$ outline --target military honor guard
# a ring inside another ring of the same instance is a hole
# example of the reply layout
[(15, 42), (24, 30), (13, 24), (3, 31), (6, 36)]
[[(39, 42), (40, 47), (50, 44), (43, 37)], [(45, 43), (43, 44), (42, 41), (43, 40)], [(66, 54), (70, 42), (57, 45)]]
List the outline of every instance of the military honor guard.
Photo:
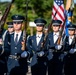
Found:
[[(27, 58), (24, 58), (21, 54), (26, 50), (24, 49), (23, 51), (22, 46), (22, 42), (24, 42), (23, 39), (23, 31), (21, 30), (22, 28), (23, 22), (25, 18), (23, 16), (19, 15), (13, 15), (12, 18), (13, 22), (14, 32), (15, 33), (11, 34), (10, 41), (10, 49), (7, 63), (8, 71), (8, 75), (26, 75), (27, 69), (28, 67), (27, 62)], [(27, 56), (26, 55), (26, 57), (27, 57)]]
[(36, 30), (37, 30), (35, 35), (29, 37), (27, 44), (27, 47), (31, 58), (31, 62), (30, 67), (31, 65), (31, 71), (32, 75), (46, 75), (47, 65), (46, 63), (47, 59), (46, 55), (45, 54), (46, 50), (43, 46), (43, 49), (41, 46), (43, 42), (45, 34), (44, 36), (43, 32), (44, 26), (47, 22), (43, 19), (41, 18), (39, 18), (34, 21), (34, 22), (36, 25)]
[(66, 36), (65, 40), (65, 44), (64, 45), (65, 49), (64, 49), (67, 54), (64, 59), (64, 71), (65, 75), (76, 75), (76, 38), (75, 34), (76, 26), (72, 24), (71, 23), (68, 27), (68, 30), (69, 36)]
[(52, 26), (53, 32), (49, 33), (47, 40), (47, 44), (48, 54), (47, 58), (48, 56), (48, 75), (62, 75), (62, 68), (63, 66), (62, 61), (60, 56), (61, 56), (62, 45), (58, 45), (57, 41), (58, 43), (58, 40), (60, 33), (59, 34), (60, 24), (63, 23), (59, 20), (53, 20)]

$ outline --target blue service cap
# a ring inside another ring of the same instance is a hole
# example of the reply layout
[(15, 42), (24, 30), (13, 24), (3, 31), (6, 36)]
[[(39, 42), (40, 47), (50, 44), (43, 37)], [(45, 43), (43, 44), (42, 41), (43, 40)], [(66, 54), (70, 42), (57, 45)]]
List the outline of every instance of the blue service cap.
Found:
[(63, 22), (62, 21), (58, 20), (53, 20), (52, 23), (53, 27), (55, 25), (59, 25)]
[(71, 24), (67, 26), (68, 28), (68, 30), (75, 30), (76, 29), (76, 25), (75, 25), (71, 23)]
[(35, 19), (34, 22), (37, 26), (43, 26), (47, 23), (46, 20), (45, 20), (41, 18), (37, 18), (39, 19)]
[(21, 21), (21, 22), (25, 19), (24, 16), (18, 15), (14, 15), (11, 17), (13, 21)]
[(13, 22), (7, 22), (8, 28), (13, 28)]

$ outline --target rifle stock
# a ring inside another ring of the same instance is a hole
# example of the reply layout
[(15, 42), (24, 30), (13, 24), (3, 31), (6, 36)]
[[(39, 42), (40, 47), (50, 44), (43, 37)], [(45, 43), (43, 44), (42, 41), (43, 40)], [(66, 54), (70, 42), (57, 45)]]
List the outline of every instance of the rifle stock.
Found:
[(26, 48), (26, 30), (24, 28), (23, 35), (22, 42), (22, 46), (21, 50), (23, 50), (23, 52)]
[(59, 36), (57, 42), (58, 46), (59, 45), (61, 44), (62, 36), (63, 38), (64, 27), (64, 23), (60, 31)]
[(60, 45), (63, 34), (64, 28), (64, 26), (63, 26), (60, 31), (59, 36), (57, 42), (58, 45)]
[(60, 45), (62, 36), (59, 36), (57, 43), (59, 45)]
[[(65, 19), (63, 24), (60, 29), (59, 37), (57, 41), (57, 44), (60, 45), (61, 41), (64, 31), (66, 19), (66, 15), (65, 18)], [(62, 44), (63, 44), (63, 43), (62, 42)]]

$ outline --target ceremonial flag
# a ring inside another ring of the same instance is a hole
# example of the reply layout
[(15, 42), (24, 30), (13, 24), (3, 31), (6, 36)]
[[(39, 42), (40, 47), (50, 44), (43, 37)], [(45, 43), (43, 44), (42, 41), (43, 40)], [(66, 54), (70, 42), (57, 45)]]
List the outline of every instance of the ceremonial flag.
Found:
[(66, 5), (66, 25), (65, 32), (68, 37), (68, 28), (67, 28), (70, 24), (72, 22), (73, 12), (74, 4), (74, 0), (67, 0)]
[(66, 21), (65, 29), (65, 33), (68, 37), (68, 26), (72, 23), (73, 11), (71, 10), (69, 10), (67, 14)]
[(61, 23), (62, 26), (65, 20), (64, 9), (64, 0), (54, 0), (54, 3), (52, 13), (52, 19), (55, 20), (61, 20), (62, 21), (62, 25)]

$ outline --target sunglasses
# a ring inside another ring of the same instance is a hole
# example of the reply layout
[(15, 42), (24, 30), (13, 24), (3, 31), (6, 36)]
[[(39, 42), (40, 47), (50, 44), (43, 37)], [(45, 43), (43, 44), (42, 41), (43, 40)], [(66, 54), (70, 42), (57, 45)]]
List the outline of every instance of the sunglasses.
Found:
[(69, 29), (67, 30), (73, 31), (76, 29)]
[(40, 24), (36, 25), (39, 27), (43, 27), (43, 25), (38, 25)]
[(20, 22), (13, 22), (13, 24), (21, 24), (23, 22), (18, 21)]
[(55, 27), (61, 26), (59, 25), (52, 25)]
[(14, 28), (12, 27), (7, 27), (10, 28)]

